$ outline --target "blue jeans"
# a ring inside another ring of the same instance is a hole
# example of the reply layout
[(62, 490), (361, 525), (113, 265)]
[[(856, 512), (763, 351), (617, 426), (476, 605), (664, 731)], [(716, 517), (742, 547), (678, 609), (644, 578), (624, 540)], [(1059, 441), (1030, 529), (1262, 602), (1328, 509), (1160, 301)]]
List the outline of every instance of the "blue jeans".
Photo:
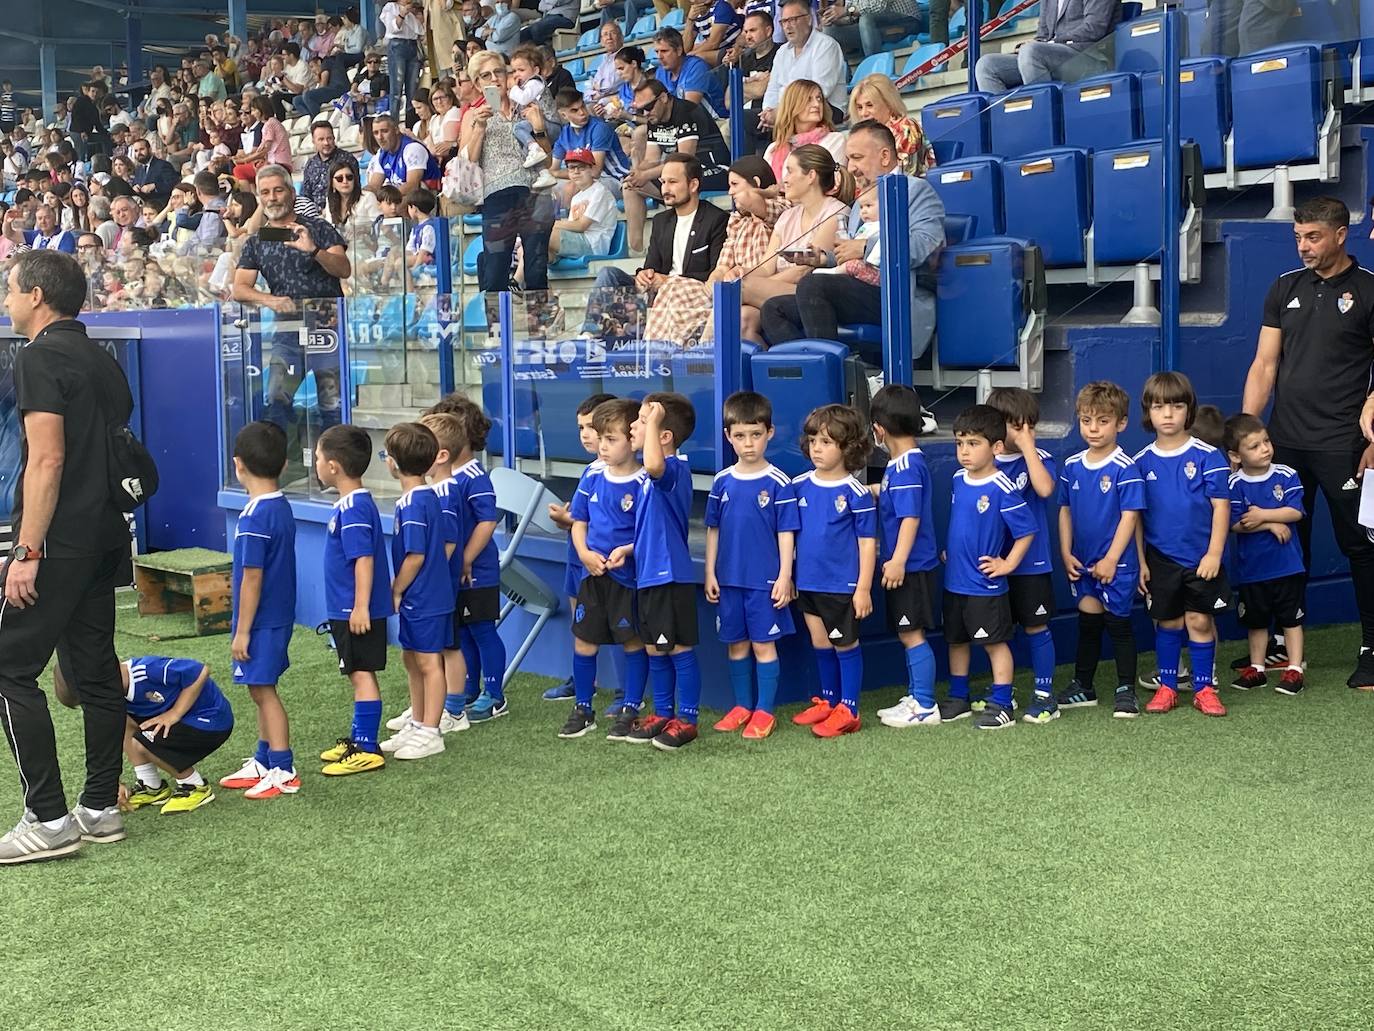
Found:
[[(635, 0), (625, 0), (623, 5), (624, 11), (624, 18), (622, 24), (624, 36), (628, 37), (639, 15), (639, 7)], [(601, 19), (599, 24), (603, 25), (616, 20), (615, 12), (618, 5), (614, 3), (602, 9)]]
[(548, 15), (532, 23), (520, 31), (520, 39), (524, 42), (532, 42), (543, 45), (550, 42), (556, 31), (562, 29), (570, 29), (574, 27), (574, 23), (562, 15)]
[(327, 85), (307, 90), (294, 98), (292, 102), (293, 110), (311, 117), (316, 116), (324, 105), (344, 95), (347, 86), (341, 85), (337, 87)]
[(418, 48), (415, 40), (401, 39), (389, 39), (387, 43), (387, 72), (390, 80), (392, 97), (396, 96), (404, 88), (404, 108), (393, 102), (392, 113), (400, 117), (404, 111), (406, 124), (414, 119), (412, 104), (418, 85), (420, 70)]
[(527, 187), (515, 186), (498, 191), (485, 199), (481, 208), (482, 222), (483, 252), (478, 258), (478, 280), (480, 289), (492, 297), (508, 288), (515, 240), (519, 239), (523, 248), (525, 284), (527, 290), (547, 290), (548, 244), (552, 227), (551, 206), (535, 195)]
[(889, 28), (903, 28), (909, 33), (919, 32), (924, 26), (924, 19), (889, 13), (866, 13), (861, 15), (855, 24), (825, 27), (824, 32), (840, 44), (845, 53), (852, 56), (861, 51), (865, 57), (884, 52), (891, 47), (884, 37), (884, 31)]

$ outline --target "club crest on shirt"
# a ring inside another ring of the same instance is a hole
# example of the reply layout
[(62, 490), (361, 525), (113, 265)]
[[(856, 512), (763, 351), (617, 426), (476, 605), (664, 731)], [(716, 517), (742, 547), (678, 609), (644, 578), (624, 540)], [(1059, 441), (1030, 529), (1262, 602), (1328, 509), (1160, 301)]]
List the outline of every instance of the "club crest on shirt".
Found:
[(757, 496), (757, 503), (760, 508), (764, 508), (768, 506), (771, 500), (771, 497), (767, 490), (760, 490)]
[(1110, 491), (1112, 484), (1111, 475), (1105, 474), (1100, 477), (1099, 486), (1101, 493), (1106, 494)]
[(1184, 472), (1185, 476), (1189, 481), (1196, 477), (1197, 469), (1196, 464), (1192, 461), (1187, 461), (1184, 466)]
[(1026, 471), (1022, 471), (1018, 476), (1015, 482), (1016, 489), (1023, 492), (1028, 483), (1028, 475)]
[(1343, 315), (1349, 312), (1353, 306), (1354, 302), (1352, 293), (1347, 291), (1341, 295), (1337, 302), (1338, 311)]
[(331, 517), (328, 524), (327, 531), (331, 535), (337, 532), (337, 517)]
[(1278, 483), (1275, 483), (1272, 489), (1272, 493), (1275, 499), (1279, 501), (1283, 500), (1284, 493), (1282, 485)]
[(620, 504), (622, 511), (626, 512), (630, 511), (634, 503), (634, 498), (633, 494), (627, 492), (622, 496)]
[(990, 506), (990, 499), (988, 495), (984, 494), (979, 497), (976, 507), (979, 514), (982, 514), (986, 512)]
[(834, 506), (837, 513), (844, 513), (847, 509), (848, 505), (847, 498), (843, 493), (837, 493), (834, 499)]
[(165, 696), (161, 693), (155, 690), (145, 691), (145, 697), (147, 701), (153, 704), (160, 704), (164, 702)]

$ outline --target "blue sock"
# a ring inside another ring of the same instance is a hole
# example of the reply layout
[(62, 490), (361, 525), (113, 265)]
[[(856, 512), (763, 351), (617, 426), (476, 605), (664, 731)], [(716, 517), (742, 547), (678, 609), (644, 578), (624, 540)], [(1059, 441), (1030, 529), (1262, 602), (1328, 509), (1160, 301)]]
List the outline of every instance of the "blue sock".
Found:
[(780, 663), (777, 659), (765, 662), (761, 661), (756, 663), (758, 690), (758, 697), (757, 710), (770, 714), (774, 711), (780, 672)]
[(593, 655), (583, 655), (574, 653), (572, 666), (575, 695), (575, 704), (581, 707), (592, 707), (595, 688), (595, 678), (597, 670), (597, 657)]
[(1216, 642), (1214, 638), (1204, 642), (1189, 639), (1188, 646), (1192, 663), (1193, 686), (1195, 693), (1213, 686), (1213, 675), (1215, 660)]
[(935, 705), (935, 689), (936, 663), (933, 651), (928, 642), (923, 642), (906, 650), (905, 655), (909, 678), (909, 694), (924, 708), (929, 708)]
[(470, 705), (479, 698), (480, 691), (481, 655), (475, 638), (469, 626), (463, 626), (460, 633), (459, 646), (465, 660), (466, 670), (465, 695), (465, 704)]
[(291, 771), (294, 769), (293, 752), (289, 749), (278, 751), (269, 749), (268, 753), (268, 760), (267, 764), (269, 768)]
[(993, 684), (991, 688), (990, 697), (991, 702), (1005, 709), (1010, 710), (1012, 706), (1013, 694), (1013, 688), (1011, 684)]
[(382, 701), (355, 701), (351, 733), (351, 737), (355, 744), (367, 751), (377, 751), (377, 741), (382, 712)]
[(1178, 669), (1185, 635), (1183, 628), (1166, 628), (1161, 626), (1156, 628), (1156, 647), (1158, 671), (1161, 685), (1177, 690)]
[(678, 701), (677, 712), (679, 719), (696, 726), (698, 719), (701, 685), (700, 669), (694, 650), (688, 650), (671, 656), (676, 675)]
[(833, 705), (839, 701), (840, 687), (841, 680), (839, 663), (833, 648), (815, 649), (815, 653), (818, 670), (821, 698)]
[(622, 651), (623, 665), (624, 704), (629, 705), (638, 710), (642, 707), (649, 670), (648, 653), (641, 649), (633, 652)]
[(1031, 663), (1034, 676), (1034, 689), (1036, 693), (1053, 695), (1053, 686), (1056, 656), (1052, 632), (1047, 628), (1039, 633), (1028, 635), (1028, 640), (1030, 647)]
[(728, 669), (735, 705), (747, 709), (753, 710), (753, 669), (754, 665), (752, 657), (747, 655), (741, 659), (728, 659)]
[(957, 699), (968, 700), (970, 696), (969, 679), (968, 675), (957, 675), (951, 674), (949, 677), (949, 699)]
[(863, 679), (863, 662), (861, 649), (856, 647), (846, 650), (833, 652), (837, 659), (839, 671), (841, 703), (848, 707), (852, 713), (857, 715), (859, 711), (859, 701)]
[(674, 718), (674, 669), (671, 657), (666, 655), (650, 654), (647, 660), (652, 687), (655, 716), (670, 719)]
[(254, 758), (258, 765), (265, 768), (269, 766), (269, 747), (267, 741), (259, 739), (255, 751)]
[(461, 715), (465, 710), (466, 702), (465, 696), (462, 692), (457, 694), (446, 694), (444, 704), (445, 712), (452, 716), (457, 717)]
[(504, 700), (503, 679), (506, 667), (506, 651), (494, 621), (483, 621), (472, 626), (471, 630), (479, 652), (482, 670), (481, 681), (481, 689), (498, 702)]

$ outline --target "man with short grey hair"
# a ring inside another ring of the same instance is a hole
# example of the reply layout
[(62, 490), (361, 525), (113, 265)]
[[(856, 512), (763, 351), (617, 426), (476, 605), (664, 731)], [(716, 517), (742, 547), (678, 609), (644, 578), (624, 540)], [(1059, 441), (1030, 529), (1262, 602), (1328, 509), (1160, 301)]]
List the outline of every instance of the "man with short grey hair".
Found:
[[(279, 165), (266, 165), (256, 173), (257, 197), (265, 216), (265, 228), (289, 231), (290, 240), (263, 239), (263, 230), (246, 240), (237, 265), (232, 291), (235, 300), (269, 307), (280, 313), (292, 312), (301, 298), (342, 297), (341, 280), (351, 275), (351, 267), (342, 238), (334, 227), (321, 219), (299, 215), (295, 209), (296, 198), (290, 171)], [(259, 290), (256, 285), (259, 272), (266, 280), (268, 291)]]

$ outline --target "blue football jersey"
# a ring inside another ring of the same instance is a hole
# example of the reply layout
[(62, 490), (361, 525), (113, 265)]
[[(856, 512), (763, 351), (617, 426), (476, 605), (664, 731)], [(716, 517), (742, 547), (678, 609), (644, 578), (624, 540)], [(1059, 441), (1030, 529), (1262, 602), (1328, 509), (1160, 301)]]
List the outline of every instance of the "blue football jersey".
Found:
[(720, 586), (770, 591), (779, 574), (778, 533), (798, 531), (799, 525), (796, 497), (791, 480), (777, 467), (770, 465), (758, 473), (740, 473), (734, 465), (718, 473), (714, 479), (706, 505), (705, 526), (719, 529), (715, 573)]
[[(1109, 551), (1123, 512), (1145, 510), (1145, 491), (1140, 471), (1120, 447), (1096, 463), (1090, 461), (1086, 449), (1067, 459), (1059, 478), (1059, 504), (1069, 507), (1073, 529), (1073, 539), (1070, 546), (1071, 553), (1082, 563), (1090, 566), (1101, 560)], [(1138, 555), (1135, 543), (1130, 542), (1122, 555), (1118, 568), (1138, 569)]]
[[(575, 494), (571, 508), (574, 520), (588, 523), (587, 545), (590, 550), (607, 557), (618, 546), (634, 543), (637, 511), (641, 502), (641, 488), (648, 475), (642, 469), (628, 476), (613, 476), (603, 468), (595, 472), (587, 471)], [(636, 586), (636, 561), (633, 555), (624, 565), (607, 572), (617, 581), (632, 588)]]
[[(204, 664), (191, 659), (154, 656), (144, 656), (128, 660), (130, 684), (126, 694), (127, 714), (138, 723), (169, 710), (177, 701), (181, 693), (198, 679), (205, 670)], [(206, 681), (192, 706), (181, 719), (181, 723), (199, 731), (216, 732), (232, 729), (234, 722), (232, 710), (227, 699), (212, 678)]]
[(1181, 447), (1165, 452), (1152, 443), (1134, 457), (1145, 485), (1144, 535), (1146, 543), (1176, 563), (1191, 568), (1199, 564), (1210, 543), (1213, 499), (1229, 500), (1229, 465), (1222, 451), (1192, 437)]
[[(1234, 534), (1234, 583), (1239, 584), (1267, 581), (1305, 572), (1305, 564), (1295, 524), (1286, 524), (1292, 532), (1288, 541), (1282, 543), (1269, 531)], [(1230, 475), (1231, 523), (1235, 524), (1251, 506), (1264, 509), (1291, 508), (1304, 512), (1304, 491), (1296, 472), (1288, 466), (1273, 464), (1265, 475), (1253, 476), (1238, 471)]]
[[(478, 460), (473, 459), (454, 473), (453, 478), (461, 501), (463, 535), (455, 550), (461, 553), (479, 523), (499, 520), (494, 490), (489, 477)], [(477, 588), (499, 586), (499, 555), (493, 536), (473, 560), (470, 587)], [(461, 576), (461, 557), (459, 561)]]
[[(1035, 536), (1024, 558), (1013, 575), (1037, 575), (1052, 572), (1052, 563), (1050, 525), (1051, 507), (1057, 508), (1057, 498), (1042, 498), (1031, 483), (1025, 458), (1021, 454), (996, 456), (998, 470), (1010, 479), (1027, 505), (1035, 521)], [(1037, 448), (1037, 452), (1052, 480), (1056, 479), (1057, 467), (1054, 458), (1047, 451)]]
[(799, 528), (796, 539), (795, 586), (799, 590), (850, 595), (857, 587), (860, 570), (859, 538), (877, 538), (876, 505), (868, 489), (851, 475), (834, 481), (820, 480), (812, 470), (792, 480), (797, 499)]
[(279, 490), (250, 499), (241, 512), (236, 525), (233, 558), (233, 629), (238, 629), (238, 608), (244, 568), (259, 568), (263, 570), (261, 596), (251, 629), (291, 627), (294, 623), (296, 598), (295, 521), (290, 506)]
[(988, 596), (1006, 593), (1008, 588), (1007, 578), (988, 578), (978, 568), (979, 559), (989, 556), (1000, 557), (1005, 555), (1013, 541), (1037, 531), (1034, 516), (1013, 482), (1000, 471), (979, 479), (970, 478), (966, 470), (960, 469), (954, 474), (952, 500), (946, 549), (945, 589), (953, 593), (976, 596)]
[(465, 519), (465, 507), (455, 478), (451, 477), (433, 485), (433, 489), (440, 500), (440, 506), (444, 517), (441, 532), (446, 550), (449, 543), (454, 546), (448, 561), (450, 577), (455, 594), (460, 590), (463, 570), (463, 545), (467, 538)]
[(359, 488), (342, 497), (334, 506), (327, 528), (324, 557), (327, 615), (330, 620), (347, 620), (352, 611), (355, 595), (355, 566), (358, 559), (368, 557), (373, 558), (373, 574), (368, 609), (371, 620), (384, 620), (393, 613), (390, 594), (391, 574), (384, 535), (378, 509), (369, 491)]
[(878, 496), (878, 513), (881, 530), (880, 561), (885, 562), (892, 557), (903, 519), (914, 518), (919, 520), (916, 538), (905, 566), (906, 571), (927, 571), (936, 568), (939, 563), (932, 511), (932, 497), (929, 469), (923, 454), (918, 447), (890, 460), (886, 465)]
[(666, 456), (664, 471), (657, 480), (646, 474), (641, 487), (642, 499), (636, 511), (635, 552), (637, 575), (636, 587), (640, 589), (671, 583), (691, 583), (694, 579), (694, 570), (688, 543), (688, 532), (693, 496), (693, 488), (688, 458), (683, 455)]
[(406, 557), (411, 554), (423, 555), (424, 559), (418, 574), (401, 596), (400, 613), (409, 616), (432, 616), (452, 613), (455, 605), (455, 596), (444, 546), (444, 516), (440, 499), (432, 487), (423, 484), (408, 491), (396, 502), (392, 542), (392, 559), (395, 574), (399, 574)]
[[(566, 562), (568, 566), (581, 570), (581, 563), (570, 532), (568, 538)], [(590, 473), (604, 470), (604, 462), (597, 459), (587, 465), (580, 476), (577, 486), (580, 490)]]

